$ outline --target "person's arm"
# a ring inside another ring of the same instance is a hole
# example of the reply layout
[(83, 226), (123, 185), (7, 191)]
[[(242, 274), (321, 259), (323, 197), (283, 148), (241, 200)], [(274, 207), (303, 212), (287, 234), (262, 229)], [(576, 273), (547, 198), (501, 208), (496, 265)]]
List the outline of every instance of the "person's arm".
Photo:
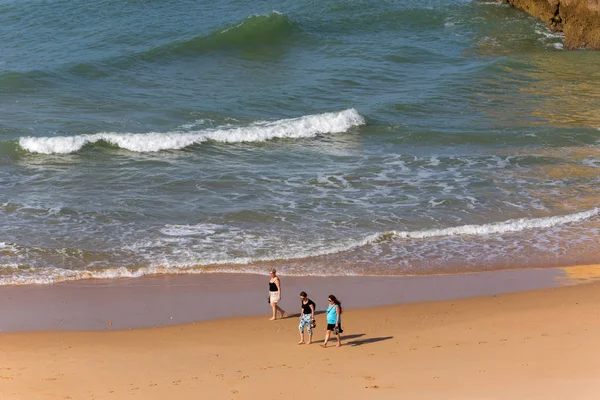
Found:
[(277, 285), (278, 293), (278, 302), (281, 298), (281, 286), (280, 279), (277, 277), (275, 281), (276, 287)]
[(311, 320), (314, 320), (315, 307), (313, 302), (311, 305), (310, 303), (311, 313)]
[(339, 321), (341, 312), (340, 311), (340, 306), (338, 305), (336, 305), (336, 326), (339, 326)]

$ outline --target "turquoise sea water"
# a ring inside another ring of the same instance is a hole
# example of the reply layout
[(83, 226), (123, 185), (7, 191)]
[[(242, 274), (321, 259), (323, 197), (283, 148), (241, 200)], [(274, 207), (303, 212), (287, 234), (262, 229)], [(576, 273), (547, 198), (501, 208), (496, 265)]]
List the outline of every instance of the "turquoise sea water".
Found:
[(600, 52), (562, 50), (562, 38), (519, 10), (495, 2), (435, 0), (377, 1), (147, 1), (0, 1), (0, 284), (56, 282), (69, 279), (129, 277), (148, 274), (224, 272), (262, 273), (272, 266), (289, 275), (346, 275), (419, 274), (562, 265), (600, 261), (598, 186), (600, 174)]

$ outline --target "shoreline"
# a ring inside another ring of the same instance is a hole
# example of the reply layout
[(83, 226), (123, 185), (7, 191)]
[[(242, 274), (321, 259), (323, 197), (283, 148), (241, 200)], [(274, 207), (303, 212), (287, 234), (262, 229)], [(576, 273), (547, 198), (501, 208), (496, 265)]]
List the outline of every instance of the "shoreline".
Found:
[[(31, 285), (0, 287), (0, 332), (47, 331), (96, 331), (134, 329), (186, 324), (202, 321), (238, 317), (267, 315), (271, 312), (267, 300), (267, 277), (262, 275), (230, 274), (202, 274), (192, 275), (156, 276), (130, 279), (74, 281), (41, 286)], [(456, 299), (549, 288), (589, 281), (600, 275), (600, 265), (589, 265), (564, 268), (523, 269), (442, 275), (305, 277), (281, 276), (283, 288), (281, 305), (290, 315), (298, 312), (298, 293), (305, 290), (316, 303), (318, 311), (324, 308), (328, 294), (336, 294), (350, 309)]]

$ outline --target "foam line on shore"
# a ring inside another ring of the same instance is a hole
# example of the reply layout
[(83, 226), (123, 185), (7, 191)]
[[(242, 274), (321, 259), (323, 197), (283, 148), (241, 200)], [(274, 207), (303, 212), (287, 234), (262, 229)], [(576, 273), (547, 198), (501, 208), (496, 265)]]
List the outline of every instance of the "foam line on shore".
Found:
[[(233, 273), (256, 274), (262, 273), (265, 268), (259, 263), (283, 260), (299, 260), (349, 251), (367, 245), (387, 240), (410, 239), (421, 239), (457, 235), (477, 235), (500, 234), (538, 228), (550, 228), (554, 226), (582, 221), (597, 216), (600, 212), (599, 207), (586, 211), (567, 215), (532, 219), (523, 218), (494, 223), (479, 225), (466, 225), (449, 228), (409, 232), (393, 231), (380, 234), (373, 234), (358, 240), (350, 241), (310, 254), (295, 255), (287, 257), (270, 257), (252, 258), (248, 257), (233, 259), (191, 262), (187, 265), (153, 265), (132, 269), (124, 267), (89, 270), (64, 269), (51, 267), (33, 268), (8, 275), (0, 278), (0, 285), (31, 284), (48, 284), (66, 281), (89, 279), (139, 278), (143, 276), (152, 275), (196, 274), (207, 273)], [(358, 275), (351, 271), (313, 271), (305, 270), (302, 275), (311, 276)], [(3, 247), (10, 247), (10, 244), (3, 243)]]

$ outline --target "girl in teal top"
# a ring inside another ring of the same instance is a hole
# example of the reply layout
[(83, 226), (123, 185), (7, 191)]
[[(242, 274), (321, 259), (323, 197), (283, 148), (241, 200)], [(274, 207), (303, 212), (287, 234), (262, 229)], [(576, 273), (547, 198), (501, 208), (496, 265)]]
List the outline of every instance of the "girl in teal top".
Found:
[(344, 333), (341, 326), (341, 318), (342, 310), (341, 303), (334, 295), (330, 295), (328, 298), (329, 305), (326, 312), (327, 324), (327, 329), (323, 345), (321, 346), (326, 347), (331, 333), (332, 331), (336, 335), (337, 341), (336, 347), (341, 347), (341, 338), (340, 333)]

